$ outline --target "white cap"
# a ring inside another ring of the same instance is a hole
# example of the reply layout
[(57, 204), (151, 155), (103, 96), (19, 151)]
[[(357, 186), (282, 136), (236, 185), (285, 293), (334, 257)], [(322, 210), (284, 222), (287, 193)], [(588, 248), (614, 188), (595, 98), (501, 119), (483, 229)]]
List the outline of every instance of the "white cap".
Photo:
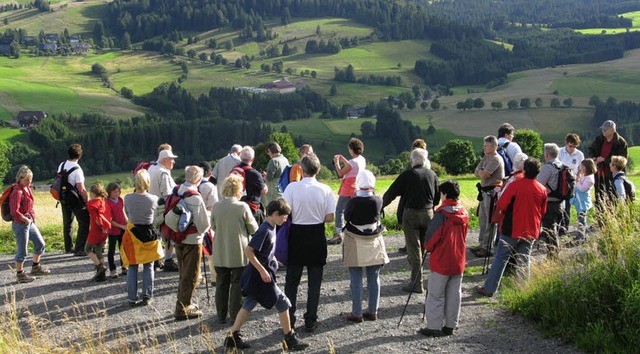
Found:
[(171, 150), (164, 150), (160, 151), (157, 161), (159, 161), (159, 162), (166, 158), (176, 158), (179, 156), (174, 155)]
[(359, 189), (371, 189), (375, 188), (376, 180), (375, 176), (374, 175), (371, 171), (367, 170), (363, 170), (358, 173), (358, 174), (356, 178), (356, 184)]

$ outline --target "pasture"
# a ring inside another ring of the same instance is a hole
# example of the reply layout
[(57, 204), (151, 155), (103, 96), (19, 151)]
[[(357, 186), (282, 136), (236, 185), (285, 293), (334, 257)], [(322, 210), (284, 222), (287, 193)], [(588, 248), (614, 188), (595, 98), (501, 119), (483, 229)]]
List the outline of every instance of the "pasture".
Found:
[(632, 28), (599, 28), (579, 29), (574, 31), (584, 34), (618, 34), (628, 32), (626, 31), (635, 32), (640, 31), (640, 11), (634, 11), (621, 14), (619, 16), (632, 20)]

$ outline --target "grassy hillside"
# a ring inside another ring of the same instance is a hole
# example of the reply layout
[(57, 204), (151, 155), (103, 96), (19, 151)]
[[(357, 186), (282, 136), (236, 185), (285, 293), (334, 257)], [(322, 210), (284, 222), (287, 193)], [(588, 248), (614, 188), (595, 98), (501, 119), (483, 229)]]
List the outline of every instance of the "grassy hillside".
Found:
[[(48, 33), (62, 33), (66, 27), (71, 34), (77, 34), (90, 33), (93, 27), (93, 23), (104, 15), (107, 10), (107, 2), (100, 0), (85, 0), (80, 2), (65, 0), (55, 0), (49, 1), (52, 5), (51, 7), (53, 11), (44, 13), (34, 8), (11, 11), (0, 14), (1, 19), (7, 18), (9, 22), (9, 27), (26, 29), (29, 35), (37, 35), (41, 29)], [(31, 0), (20, 0), (18, 1), (12, 1), (24, 4), (33, 3)], [(0, 1), (2, 3), (8, 1)]]
[(578, 32), (585, 34), (617, 34), (624, 33), (628, 31), (633, 32), (640, 31), (640, 11), (636, 11), (630, 12), (618, 15), (632, 20), (632, 27), (627, 29), (628, 28), (594, 28), (575, 30)]

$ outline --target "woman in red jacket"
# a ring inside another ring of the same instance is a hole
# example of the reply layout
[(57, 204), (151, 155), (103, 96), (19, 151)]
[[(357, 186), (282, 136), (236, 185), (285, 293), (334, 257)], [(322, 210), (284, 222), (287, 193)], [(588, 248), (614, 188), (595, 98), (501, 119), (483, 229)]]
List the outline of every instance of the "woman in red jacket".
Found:
[[(16, 177), (16, 183), (12, 186), (12, 190), (9, 198), (10, 211), (12, 218), (12, 229), (16, 237), (16, 243), (17, 249), (15, 259), (15, 264), (18, 283), (27, 283), (35, 280), (34, 275), (46, 275), (51, 271), (40, 264), (40, 259), (45, 249), (45, 243), (41, 234), (35, 223), (34, 197), (31, 184), (33, 173), (27, 166), (23, 165), (19, 167)], [(34, 245), (34, 249), (32, 269), (30, 274), (23, 272), (23, 264), (28, 251), (28, 241), (32, 241)]]

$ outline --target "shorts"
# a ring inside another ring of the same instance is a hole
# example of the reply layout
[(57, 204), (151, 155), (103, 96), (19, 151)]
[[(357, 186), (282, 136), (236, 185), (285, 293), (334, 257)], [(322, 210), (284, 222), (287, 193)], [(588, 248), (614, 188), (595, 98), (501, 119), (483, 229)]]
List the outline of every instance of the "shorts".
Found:
[(98, 243), (97, 245), (92, 245), (88, 242), (85, 243), (85, 247), (84, 249), (85, 253), (94, 253), (100, 261), (101, 260), (103, 259), (103, 251), (105, 243), (105, 242)]
[[(281, 313), (288, 310), (292, 306), (289, 300), (284, 293), (283, 293), (276, 287), (278, 292), (275, 307), (278, 313)], [(247, 311), (250, 312), (256, 307), (258, 303), (256, 298), (253, 296), (248, 296), (243, 299), (242, 308)]]

